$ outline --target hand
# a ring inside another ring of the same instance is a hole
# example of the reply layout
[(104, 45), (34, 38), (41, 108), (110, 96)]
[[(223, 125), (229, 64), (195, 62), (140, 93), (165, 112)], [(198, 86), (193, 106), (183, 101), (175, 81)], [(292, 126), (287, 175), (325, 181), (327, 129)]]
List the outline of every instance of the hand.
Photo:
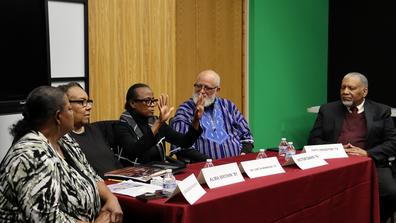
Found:
[(106, 223), (110, 222), (110, 212), (106, 211), (101, 211), (96, 219), (95, 219), (94, 223)]
[(347, 154), (351, 155), (362, 156), (368, 157), (368, 155), (367, 151), (361, 148), (353, 146), (353, 145), (349, 143), (345, 145), (344, 144), (344, 148)]
[(118, 200), (113, 194), (113, 196), (106, 200), (106, 201), (101, 210), (101, 211), (105, 212), (109, 212), (110, 216), (110, 223), (122, 223), (123, 217), (123, 213), (118, 201)]
[(194, 129), (198, 130), (200, 126), (199, 124), (199, 120), (200, 120), (204, 112), (204, 98), (202, 94), (203, 93), (199, 93), (198, 99), (196, 103), (196, 108), (194, 114), (193, 120), (192, 121), (192, 125)]
[(169, 98), (169, 96), (167, 95), (161, 94), (159, 100), (158, 106), (159, 112), (159, 121), (162, 123), (166, 122), (169, 118), (174, 108), (174, 107), (169, 108), (168, 104)]
[(194, 118), (197, 119), (201, 119), (202, 116), (204, 112), (204, 96), (201, 94), (203, 93), (199, 93), (198, 99), (196, 105), (196, 109), (194, 114)]

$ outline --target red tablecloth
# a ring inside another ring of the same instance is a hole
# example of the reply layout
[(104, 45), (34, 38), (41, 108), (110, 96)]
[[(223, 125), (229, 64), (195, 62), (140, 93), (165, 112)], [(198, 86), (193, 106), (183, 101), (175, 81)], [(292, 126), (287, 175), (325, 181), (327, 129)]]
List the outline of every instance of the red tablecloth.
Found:
[[(369, 158), (352, 156), (348, 158), (333, 159), (327, 160), (327, 165), (306, 170), (302, 170), (295, 166), (285, 167), (286, 173), (250, 179), (244, 173), (245, 181), (231, 185), (213, 189), (209, 189), (206, 185), (202, 185), (207, 193), (191, 206), (180, 194), (168, 201), (164, 199), (151, 200), (146, 203), (135, 198), (122, 195), (117, 195), (124, 212), (125, 222), (158, 222), (171, 223), (175, 222), (190, 223), (206, 223), (210, 222), (219, 223), (223, 222), (232, 223), (269, 222), (334, 223), (349, 222), (360, 223), (379, 222), (379, 212), (378, 189), (375, 166)], [(204, 163), (188, 165), (187, 171), (175, 176), (180, 181), (192, 173), (197, 177)], [(257, 154), (247, 154), (249, 155), (214, 161), (215, 165), (254, 159)]]

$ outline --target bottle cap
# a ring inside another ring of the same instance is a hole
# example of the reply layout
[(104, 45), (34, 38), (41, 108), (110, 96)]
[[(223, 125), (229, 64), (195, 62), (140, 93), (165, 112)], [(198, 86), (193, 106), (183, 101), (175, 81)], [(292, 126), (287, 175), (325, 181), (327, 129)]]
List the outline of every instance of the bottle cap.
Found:
[(291, 145), (294, 143), (292, 142), (287, 142)]
[(172, 169), (166, 169), (167, 174), (168, 173), (172, 173)]
[(206, 159), (206, 162), (212, 162), (212, 159)]
[(286, 138), (281, 138), (281, 140), (286, 141)]
[(265, 151), (265, 149), (261, 149), (258, 151), (263, 152)]

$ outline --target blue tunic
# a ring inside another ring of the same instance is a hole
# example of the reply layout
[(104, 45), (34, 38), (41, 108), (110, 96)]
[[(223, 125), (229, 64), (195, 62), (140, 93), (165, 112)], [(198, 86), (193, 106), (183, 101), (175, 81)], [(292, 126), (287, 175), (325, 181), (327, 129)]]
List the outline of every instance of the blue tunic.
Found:
[[(209, 156), (213, 159), (217, 159), (240, 155), (243, 141), (253, 143), (253, 137), (251, 133), (247, 122), (234, 103), (229, 100), (217, 97), (213, 105), (206, 107), (203, 115), (200, 121), (200, 125), (203, 130), (203, 132), (192, 147), (196, 149), (200, 152)], [(190, 99), (180, 106), (176, 112), (175, 116), (172, 121), (171, 127), (177, 131), (182, 133), (186, 133), (192, 121), (195, 108), (194, 100)], [(177, 150), (177, 146), (171, 145), (171, 151)]]

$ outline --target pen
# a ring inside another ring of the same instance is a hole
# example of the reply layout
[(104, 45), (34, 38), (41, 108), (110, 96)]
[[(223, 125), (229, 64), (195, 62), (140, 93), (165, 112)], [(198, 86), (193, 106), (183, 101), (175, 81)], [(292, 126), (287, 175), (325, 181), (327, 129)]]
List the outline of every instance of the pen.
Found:
[(111, 178), (107, 179), (107, 180), (115, 182), (122, 182), (124, 180), (114, 179), (109, 179)]

